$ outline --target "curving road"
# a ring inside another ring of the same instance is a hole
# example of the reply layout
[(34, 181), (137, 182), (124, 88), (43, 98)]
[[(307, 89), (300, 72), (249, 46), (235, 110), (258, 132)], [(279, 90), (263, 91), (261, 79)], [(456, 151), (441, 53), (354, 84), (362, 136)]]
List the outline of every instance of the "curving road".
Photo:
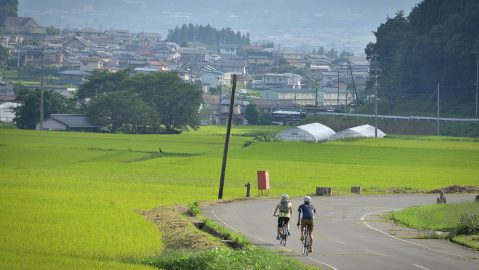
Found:
[[(281, 247), (275, 239), (276, 218), (272, 216), (277, 200), (261, 199), (223, 203), (206, 207), (202, 210), (206, 216), (231, 229), (242, 233), (250, 239), (255, 245), (282, 250), (287, 255), (294, 256), (303, 261), (327, 269), (410, 269), (414, 270), (479, 269), (479, 253), (443, 240), (425, 239), (417, 239), (425, 233), (393, 225), (383, 220), (381, 215), (391, 210), (416, 205), (435, 203), (437, 195), (377, 195), (373, 196), (313, 197), (312, 204), (317, 208), (318, 212), (315, 223), (315, 235), (314, 252), (308, 257), (300, 256), (301, 244), (299, 237), (299, 231), (295, 226), (291, 226), (291, 235), (286, 247)], [(469, 195), (446, 195), (448, 202), (473, 201), (475, 196)], [(292, 199), (293, 207), (296, 211), (302, 199)], [(296, 212), (291, 224), (295, 225), (297, 218)]]

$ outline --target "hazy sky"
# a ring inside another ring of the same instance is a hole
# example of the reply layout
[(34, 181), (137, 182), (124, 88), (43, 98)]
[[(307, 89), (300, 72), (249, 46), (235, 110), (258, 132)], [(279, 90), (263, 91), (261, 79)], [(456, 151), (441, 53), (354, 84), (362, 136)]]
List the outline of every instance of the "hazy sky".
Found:
[(104, 30), (113, 28), (140, 31), (158, 32), (166, 36), (168, 30), (184, 23), (209, 24), (218, 28), (228, 27), (245, 32), (249, 32), (253, 40), (269, 40), (288, 46), (320, 46), (340, 48), (353, 48), (362, 49), (369, 42), (374, 40), (372, 33), (389, 16), (393, 16), (399, 10), (403, 10), (408, 14), (414, 5), (420, 2), (419, 0), (267, 0), (105, 0), (20, 0), (20, 15), (32, 16), (44, 25), (81, 28), (86, 26)]

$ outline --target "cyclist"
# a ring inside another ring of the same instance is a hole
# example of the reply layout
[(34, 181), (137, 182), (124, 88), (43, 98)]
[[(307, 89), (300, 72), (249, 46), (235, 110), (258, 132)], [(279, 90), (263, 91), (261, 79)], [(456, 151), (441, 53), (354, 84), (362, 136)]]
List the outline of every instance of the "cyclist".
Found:
[[(280, 241), (280, 230), (283, 222), (287, 225), (288, 235), (290, 235), (289, 230), (289, 221), (292, 215), (292, 204), (289, 200), (289, 196), (288, 194), (284, 194), (281, 196), (281, 200), (277, 205), (274, 211), (274, 216), (278, 216), (277, 235), (276, 239)], [(276, 214), (279, 209), (279, 213), (278, 215)]]
[(314, 222), (313, 221), (314, 215), (316, 212), (316, 210), (314, 206), (310, 204), (311, 202), (311, 197), (305, 195), (304, 200), (304, 204), (300, 205), (298, 209), (298, 221), (297, 223), (298, 229), (301, 224), (301, 236), (300, 240), (303, 241), (304, 239), (304, 228), (307, 227), (309, 232), (310, 238), (310, 244), (309, 252), (312, 252), (313, 237), (312, 234)]

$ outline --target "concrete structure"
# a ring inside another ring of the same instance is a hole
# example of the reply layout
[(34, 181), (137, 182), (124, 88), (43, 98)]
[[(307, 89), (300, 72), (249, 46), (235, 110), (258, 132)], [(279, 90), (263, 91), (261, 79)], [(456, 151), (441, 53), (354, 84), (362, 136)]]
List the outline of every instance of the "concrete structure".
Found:
[(1, 104), (0, 105), (0, 122), (13, 122), (15, 115), (13, 109), (21, 105), (19, 103), (11, 102), (6, 102)]

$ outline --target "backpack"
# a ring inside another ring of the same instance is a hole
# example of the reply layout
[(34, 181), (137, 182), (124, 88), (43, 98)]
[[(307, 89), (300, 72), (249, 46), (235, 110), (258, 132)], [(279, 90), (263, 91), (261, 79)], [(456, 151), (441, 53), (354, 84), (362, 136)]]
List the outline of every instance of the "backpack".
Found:
[(289, 212), (289, 201), (285, 200), (284, 201), (282, 200), (279, 205), (279, 211), (285, 213)]

